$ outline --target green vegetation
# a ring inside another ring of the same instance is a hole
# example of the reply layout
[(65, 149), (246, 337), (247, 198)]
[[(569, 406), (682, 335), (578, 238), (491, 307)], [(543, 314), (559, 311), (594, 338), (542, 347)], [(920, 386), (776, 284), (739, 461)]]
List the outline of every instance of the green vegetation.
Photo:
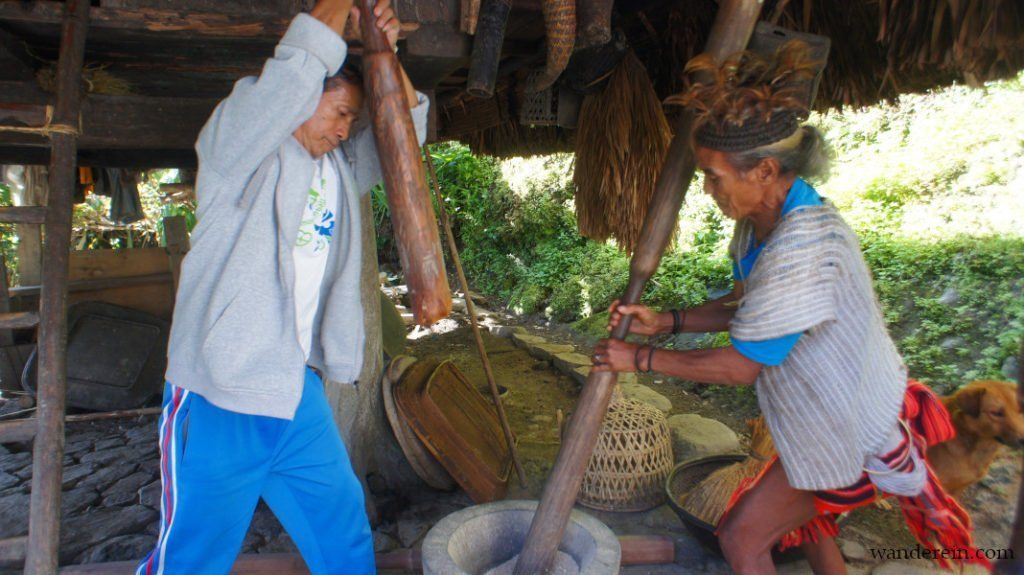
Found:
[[(837, 152), (832, 177), (818, 189), (836, 204), (859, 235), (890, 330), (913, 376), (945, 392), (976, 378), (1002, 378), (1003, 363), (1018, 350), (1024, 327), (1024, 195), (1018, 193), (1024, 183), (1024, 88), (1023, 77), (977, 90), (957, 87), (933, 93), (906, 97), (896, 104), (813, 117)], [(603, 334), (604, 310), (626, 285), (629, 261), (613, 244), (590, 241), (578, 235), (574, 218), (571, 155), (505, 161), (473, 157), (463, 145), (434, 145), (433, 154), (470, 281), (477, 290), (494, 297), (520, 314), (540, 314), (592, 335)], [(680, 220), (680, 233), (645, 292), (644, 301), (654, 307), (690, 306), (704, 301), (710, 292), (731, 287), (730, 266), (725, 252), (732, 228), (703, 193), (699, 176), (691, 187)], [(707, 345), (722, 344), (722, 336), (706, 338)]]

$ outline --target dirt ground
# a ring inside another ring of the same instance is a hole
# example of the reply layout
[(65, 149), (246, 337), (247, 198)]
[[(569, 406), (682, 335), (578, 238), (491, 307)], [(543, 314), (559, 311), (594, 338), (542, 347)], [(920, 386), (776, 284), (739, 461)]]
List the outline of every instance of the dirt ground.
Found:
[[(65, 456), (61, 558), (63, 564), (129, 560), (141, 558), (153, 546), (157, 532), (160, 495), (155, 418), (143, 417), (130, 420), (69, 424)], [(570, 416), (580, 389), (574, 380), (512, 344), (512, 339), (483, 334), (498, 384), (508, 389), (504, 399), (528, 477), (525, 487), (512, 477), (507, 498), (538, 499), (559, 447), (558, 413)], [(669, 536), (676, 545), (676, 558), (671, 565), (623, 567), (623, 575), (663, 575), (687, 573), (730, 573), (725, 563), (698, 543), (667, 504), (638, 513), (610, 513), (585, 509), (620, 535), (660, 534)], [(444, 493), (424, 488), (419, 493), (374, 495), (383, 520), (374, 527), (374, 548), (379, 553), (418, 547), (429, 529), (441, 518), (473, 503), (460, 491)], [(987, 478), (968, 491), (963, 500), (974, 521), (977, 545), (993, 549), (1005, 548), (1016, 509), (1016, 497), (1020, 484), (1020, 452), (1007, 452), (996, 462)], [(31, 473), (29, 444), (0, 447), (0, 539), (25, 534)], [(416, 332), (409, 341), (408, 353), (417, 357), (449, 358), (481, 389), (487, 385), (470, 329), (462, 318), (444, 321), (431, 332)], [(900, 549), (914, 545), (897, 509), (869, 508), (855, 512), (842, 523), (840, 539), (844, 550), (854, 555), (867, 554), (870, 549)], [(671, 414), (695, 413), (721, 421), (741, 435), (745, 432), (745, 420), (753, 415), (749, 407), (722, 402), (720, 396), (697, 393), (698, 388), (656, 377), (642, 376), (639, 380), (672, 401)], [(242, 547), (242, 553), (272, 553), (295, 552), (294, 544), (265, 505), (259, 505)], [(903, 561), (886, 563), (862, 557), (849, 559), (851, 575), (927, 573), (924, 562)], [(589, 354), (589, 343), (578, 341), (562, 326), (527, 325), (528, 330), (553, 342), (573, 343), (580, 353)], [(783, 575), (810, 573), (805, 561), (779, 567)], [(499, 322), (508, 323), (514, 319), (495, 316)]]
[[(512, 478), (509, 498), (538, 498), (545, 478), (558, 451), (557, 413), (560, 409), (566, 418), (572, 411), (580, 387), (546, 362), (537, 360), (513, 345), (511, 340), (485, 333), (484, 337), (497, 383), (508, 388), (504, 400), (528, 476), (528, 485), (524, 489)], [(1007, 451), (995, 463), (988, 478), (968, 490), (962, 501), (974, 520), (976, 543), (982, 548), (1001, 549), (1006, 547), (1016, 508), (1016, 497), (1020, 484), (1021, 453)], [(660, 533), (672, 536), (677, 546), (677, 564), (658, 567), (629, 567), (623, 573), (706, 573), (729, 572), (723, 563), (705, 550), (687, 534), (681, 522), (667, 505), (642, 513), (605, 513), (584, 509), (608, 524), (618, 534)], [(865, 550), (914, 548), (915, 542), (903, 523), (898, 507), (885, 508), (873, 506), (853, 512), (842, 521), (840, 539), (860, 545)], [(640, 381), (669, 399), (674, 407), (670, 414), (693, 413), (722, 421), (744, 438), (746, 433), (746, 420), (756, 414), (748, 402), (739, 405), (726, 402), (714, 396), (695, 393), (693, 385), (685, 385), (656, 376), (640, 375)], [(469, 378), (484, 388), (486, 381), (469, 326), (461, 325), (444, 333), (431, 334), (409, 342), (409, 354), (422, 358), (430, 356), (451, 358)], [(532, 334), (541, 335), (555, 343), (573, 343), (581, 353), (589, 353), (590, 342), (574, 336), (565, 326), (534, 325), (524, 325)], [(931, 568), (925, 561), (899, 561), (909, 571), (887, 571), (879, 566), (883, 561), (870, 559), (870, 552), (867, 559), (851, 560), (851, 573), (883, 572), (887, 573), (922, 572)], [(805, 562), (785, 568), (786, 573), (809, 572)]]

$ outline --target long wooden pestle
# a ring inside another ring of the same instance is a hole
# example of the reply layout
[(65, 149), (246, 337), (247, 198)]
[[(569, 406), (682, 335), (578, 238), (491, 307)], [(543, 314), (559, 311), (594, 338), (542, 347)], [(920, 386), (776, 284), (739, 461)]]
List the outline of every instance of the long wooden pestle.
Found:
[[(617, 374), (606, 372), (591, 372), (583, 388), (575, 410), (568, 422), (563, 441), (514, 571), (514, 575), (540, 575), (548, 572), (559, 546), (610, 401)], [(624, 305), (639, 302), (646, 283), (656, 270), (663, 253), (669, 242), (688, 186), (694, 174), (696, 161), (690, 141), (693, 124), (693, 114), (684, 112), (675, 126), (675, 134), (659, 176), (637, 247), (631, 262), (629, 283), (621, 300)], [(706, 46), (706, 52), (722, 59), (746, 47), (762, 7), (763, 0), (721, 0)], [(610, 336), (623, 340), (629, 332), (630, 319), (627, 315)]]
[(376, 26), (372, 11), (376, 0), (360, 0), (365, 89), (396, 241), (410, 296), (411, 309), (417, 323), (426, 326), (447, 316), (451, 309), (451, 294), (442, 258), (440, 240), (417, 139), (408, 104), (398, 59), (392, 50), (383, 31)]

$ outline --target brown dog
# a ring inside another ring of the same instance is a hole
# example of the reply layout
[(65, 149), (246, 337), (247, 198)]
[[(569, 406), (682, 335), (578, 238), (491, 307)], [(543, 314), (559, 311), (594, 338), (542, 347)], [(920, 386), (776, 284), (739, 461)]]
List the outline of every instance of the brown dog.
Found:
[(950, 441), (935, 445), (928, 449), (927, 457), (938, 479), (948, 493), (958, 499), (966, 488), (985, 477), (1002, 444), (1015, 448), (1024, 446), (1024, 417), (1021, 413), (1017, 395), (1017, 387), (1012, 383), (997, 381), (975, 381), (948, 396), (942, 398), (956, 430), (956, 437)]

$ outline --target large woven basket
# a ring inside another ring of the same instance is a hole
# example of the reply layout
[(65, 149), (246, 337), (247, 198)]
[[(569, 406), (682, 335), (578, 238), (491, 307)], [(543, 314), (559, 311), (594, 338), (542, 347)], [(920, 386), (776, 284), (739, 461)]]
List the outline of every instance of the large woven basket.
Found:
[(588, 465), (577, 501), (582, 505), (599, 510), (624, 512), (643, 511), (657, 506), (665, 502), (664, 484), (674, 465), (671, 437), (664, 414), (659, 410), (645, 403), (623, 398), (617, 386), (595, 448)]

